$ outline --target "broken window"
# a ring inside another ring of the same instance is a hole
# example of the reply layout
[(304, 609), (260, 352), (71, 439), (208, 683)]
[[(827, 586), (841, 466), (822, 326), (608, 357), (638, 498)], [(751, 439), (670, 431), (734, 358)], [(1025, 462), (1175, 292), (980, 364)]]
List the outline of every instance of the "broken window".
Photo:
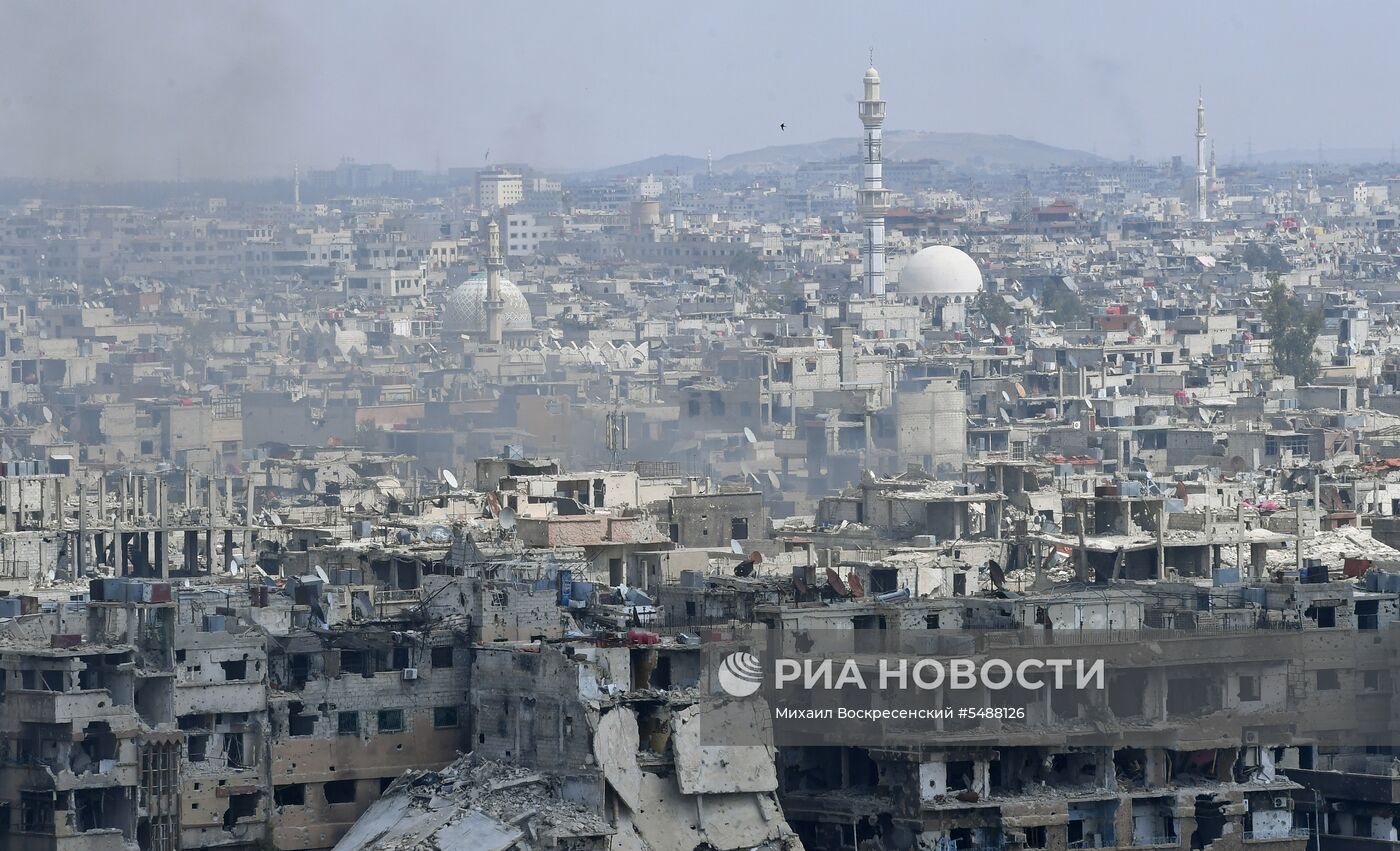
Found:
[(361, 651), (347, 650), (340, 650), (340, 668), (342, 673), (355, 674), (361, 674), (365, 672), (365, 660), (364, 655)]
[(191, 762), (205, 762), (208, 739), (208, 735), (192, 735), (187, 738), (187, 760)]
[(257, 817), (259, 793), (255, 793), (230, 795), (221, 825), (226, 830), (231, 830), (240, 819)]
[(64, 672), (55, 670), (46, 670), (41, 672), (42, 687), (44, 690), (60, 692), (65, 691), (65, 679)]
[(224, 753), (227, 765), (232, 768), (240, 768), (247, 767), (244, 757), (243, 735), (230, 733), (224, 736)]
[(1047, 845), (1047, 827), (1043, 825), (1024, 828), (1025, 834), (1024, 848), (1045, 848)]
[(453, 647), (449, 645), (447, 646), (436, 646), (431, 648), (430, 660), (432, 668), (452, 668), (454, 664), (453, 653)]
[(247, 664), (246, 660), (229, 660), (218, 662), (223, 671), (225, 681), (239, 681), (247, 679)]
[(340, 735), (358, 735), (359, 731), (359, 713), (354, 711), (343, 711), (338, 713), (337, 732)]
[(1259, 679), (1257, 676), (1241, 675), (1239, 678), (1238, 699), (1243, 702), (1254, 701), (1261, 700)]
[(1336, 606), (1332, 605), (1324, 606), (1320, 605), (1307, 608), (1304, 615), (1314, 620), (1319, 628), (1330, 628), (1336, 626)]
[(1316, 687), (1318, 691), (1336, 690), (1340, 688), (1340, 671), (1336, 669), (1321, 669), (1316, 672)]
[(409, 647), (404, 646), (393, 647), (393, 668), (401, 670), (412, 667)]
[(377, 725), (379, 732), (398, 732), (404, 729), (403, 711), (400, 709), (384, 709), (378, 711)]
[(274, 803), (278, 806), (301, 806), (305, 804), (305, 784), (298, 783), (274, 787)]
[(21, 791), (21, 832), (51, 833), (54, 828), (54, 816), (53, 793), (48, 791)]
[(316, 715), (303, 715), (303, 704), (296, 702), (288, 703), (288, 723), (290, 736), (311, 736), (314, 732)]
[(458, 726), (458, 712), (457, 707), (453, 706), (434, 707), (433, 724), (435, 728), (454, 728)]
[(323, 793), (327, 803), (332, 804), (353, 803), (355, 799), (355, 780), (338, 780), (328, 782), (323, 785)]

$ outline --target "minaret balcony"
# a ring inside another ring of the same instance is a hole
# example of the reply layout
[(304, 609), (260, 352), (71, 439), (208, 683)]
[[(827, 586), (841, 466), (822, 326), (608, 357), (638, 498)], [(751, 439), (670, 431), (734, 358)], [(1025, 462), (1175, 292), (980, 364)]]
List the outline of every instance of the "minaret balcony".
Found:
[(857, 199), (860, 212), (864, 215), (874, 214), (882, 215), (891, 207), (889, 190), (879, 189), (871, 190), (857, 190)]
[(883, 100), (873, 101), (863, 101), (859, 101), (859, 116), (863, 122), (880, 122), (884, 120), (885, 116), (885, 103)]

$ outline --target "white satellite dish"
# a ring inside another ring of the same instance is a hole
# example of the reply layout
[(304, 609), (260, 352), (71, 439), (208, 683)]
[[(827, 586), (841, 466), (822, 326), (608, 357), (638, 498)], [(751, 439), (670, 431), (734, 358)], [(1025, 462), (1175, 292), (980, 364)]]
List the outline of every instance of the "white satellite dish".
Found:
[(318, 578), (323, 582), (329, 584), (330, 581), (328, 576), (324, 570), (318, 565), (313, 567), (313, 569)]
[(501, 528), (505, 530), (511, 530), (515, 528), (517, 520), (515, 511), (509, 508), (505, 508), (500, 511), (499, 520)]
[(752, 444), (756, 444), (756, 437), (753, 431), (748, 427), (744, 427), (743, 432), (748, 443)]
[(450, 470), (446, 469), (441, 469), (441, 475), (442, 481), (450, 488), (456, 490), (459, 486), (459, 481), (455, 474)]
[(740, 541), (736, 539), (731, 539), (731, 549), (735, 554), (742, 555), (744, 554), (744, 548)]
[(269, 518), (273, 526), (282, 526), (282, 519), (279, 514), (275, 513), (269, 513)]
[(766, 471), (769, 482), (774, 489), (781, 489), (780, 481), (778, 477), (772, 470)]
[(53, 413), (49, 407), (45, 406), (42, 409), (42, 414), (46, 423), (53, 423)]
[(310, 477), (303, 477), (301, 480), (302, 489), (309, 492), (314, 490), (314, 483)]
[(1004, 401), (1009, 403), (1010, 399), (1009, 395), (1006, 390), (1002, 390), (1001, 395)]

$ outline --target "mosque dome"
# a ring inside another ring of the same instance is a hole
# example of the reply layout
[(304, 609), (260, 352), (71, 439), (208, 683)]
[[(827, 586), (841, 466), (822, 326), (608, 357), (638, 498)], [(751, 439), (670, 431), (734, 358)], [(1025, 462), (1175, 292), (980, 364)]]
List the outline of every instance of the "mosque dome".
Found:
[[(442, 329), (444, 333), (466, 334), (479, 334), (486, 332), (487, 320), (485, 306), (487, 283), (486, 273), (479, 273), (472, 276), (450, 292), (442, 312)], [(532, 315), (525, 297), (514, 283), (502, 276), (500, 280), (500, 289), (503, 302), (502, 327), (503, 332), (532, 330)]]
[(915, 254), (905, 263), (899, 277), (898, 286), (900, 294), (914, 297), (969, 296), (982, 292), (983, 278), (975, 261), (966, 253), (954, 247), (946, 245), (933, 245), (924, 248)]

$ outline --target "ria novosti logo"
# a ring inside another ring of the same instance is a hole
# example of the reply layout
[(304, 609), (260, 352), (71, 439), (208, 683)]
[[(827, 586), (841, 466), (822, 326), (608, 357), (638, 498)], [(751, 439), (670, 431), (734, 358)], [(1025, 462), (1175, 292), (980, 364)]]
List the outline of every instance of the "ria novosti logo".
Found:
[(751, 696), (757, 692), (762, 685), (763, 677), (762, 665), (756, 656), (747, 652), (740, 651), (729, 654), (718, 667), (717, 678), (719, 686), (729, 695), (736, 698), (743, 698)]
[[(937, 659), (881, 658), (863, 666), (854, 658), (822, 660), (779, 658), (774, 660), (774, 688), (780, 692), (786, 689), (840, 691), (847, 688), (904, 691), (959, 690), (984, 689), (995, 692), (1015, 685), (1028, 690), (1105, 689), (1105, 663), (1103, 659), (1024, 659), (1014, 666), (1008, 661), (996, 658), (977, 661), (969, 658)], [(756, 694), (764, 684), (764, 666), (756, 655), (746, 651), (735, 651), (724, 657), (717, 670), (718, 685), (729, 696), (742, 699)]]

